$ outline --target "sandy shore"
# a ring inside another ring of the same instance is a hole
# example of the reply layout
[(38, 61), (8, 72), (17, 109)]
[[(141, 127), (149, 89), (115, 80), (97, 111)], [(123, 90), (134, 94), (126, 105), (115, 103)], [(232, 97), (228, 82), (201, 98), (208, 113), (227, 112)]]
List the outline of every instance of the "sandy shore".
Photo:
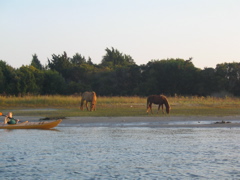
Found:
[[(194, 127), (198, 128), (203, 127), (230, 127), (228, 128), (235, 127), (240, 127), (240, 116), (213, 117), (211, 116), (192, 116), (184, 117), (168, 116), (163, 117), (68, 117), (64, 118), (62, 122), (59, 126), (64, 127), (64, 126), (69, 127), (107, 127), (190, 127), (188, 128)], [(19, 117), (14, 117), (24, 121), (26, 120), (31, 121), (39, 121), (42, 117), (36, 117), (23, 116)]]

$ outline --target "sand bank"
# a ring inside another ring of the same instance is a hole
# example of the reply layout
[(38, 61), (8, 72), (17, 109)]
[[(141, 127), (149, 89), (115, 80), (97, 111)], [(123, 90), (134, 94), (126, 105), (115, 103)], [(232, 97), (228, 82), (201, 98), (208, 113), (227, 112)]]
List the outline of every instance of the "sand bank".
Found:
[[(185, 117), (183, 116), (179, 117), (175, 116), (165, 116), (163, 117), (68, 117), (64, 118), (62, 122), (59, 126), (64, 127), (64, 126), (69, 127), (73, 126), (80, 127), (190, 127), (188, 128), (194, 127), (198, 128), (203, 127), (240, 127), (240, 116), (228, 116), (224, 117), (210, 116), (189, 116)], [(14, 117), (24, 121), (26, 120), (31, 121), (39, 121), (42, 117), (36, 117), (23, 116), (19, 117)]]

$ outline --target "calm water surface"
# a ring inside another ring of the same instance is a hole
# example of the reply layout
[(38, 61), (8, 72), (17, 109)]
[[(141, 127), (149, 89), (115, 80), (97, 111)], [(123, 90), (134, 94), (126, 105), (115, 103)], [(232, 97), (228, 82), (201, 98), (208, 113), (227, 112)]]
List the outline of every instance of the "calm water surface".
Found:
[(18, 179), (22, 180), (31, 179), (41, 180), (52, 179), (151, 179), (240, 179), (240, 157), (239, 153), (240, 149), (240, 128), (159, 128), (129, 127), (125, 128), (119, 127), (58, 127), (53, 130), (0, 130), (0, 179)]

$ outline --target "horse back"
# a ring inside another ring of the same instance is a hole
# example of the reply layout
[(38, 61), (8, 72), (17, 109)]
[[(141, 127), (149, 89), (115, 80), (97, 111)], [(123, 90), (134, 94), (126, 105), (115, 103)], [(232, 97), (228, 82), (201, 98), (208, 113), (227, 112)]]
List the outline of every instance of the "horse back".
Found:
[(162, 96), (158, 95), (152, 95), (148, 97), (147, 101), (148, 103), (161, 104), (165, 101), (163, 101), (164, 98)]
[(90, 92), (87, 91), (82, 94), (82, 99), (87, 101), (90, 102), (96, 102), (97, 98), (96, 93), (94, 91)]

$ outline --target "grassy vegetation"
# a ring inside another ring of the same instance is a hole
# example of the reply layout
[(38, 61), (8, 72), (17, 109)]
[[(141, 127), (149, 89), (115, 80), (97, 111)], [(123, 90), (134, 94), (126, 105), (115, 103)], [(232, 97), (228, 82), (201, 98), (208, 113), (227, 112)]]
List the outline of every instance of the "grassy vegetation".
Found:
[[(167, 116), (161, 113), (157, 114), (157, 105), (153, 105), (153, 110), (154, 114), (146, 114), (146, 97), (98, 97), (97, 106), (97, 110), (93, 112), (86, 111), (84, 106), (84, 111), (80, 111), (79, 107), (80, 103), (81, 97), (75, 96), (27, 96), (25, 97), (0, 97), (0, 112), (3, 112), (5, 114), (10, 111), (14, 112), (15, 115), (22, 116), (31, 116), (54, 117), (63, 117), (86, 116), (132, 116)], [(240, 115), (240, 99), (238, 98), (227, 97), (223, 98), (207, 97), (197, 97), (193, 96), (191, 97), (168, 97), (168, 100), (171, 106), (170, 116), (233, 116)]]

